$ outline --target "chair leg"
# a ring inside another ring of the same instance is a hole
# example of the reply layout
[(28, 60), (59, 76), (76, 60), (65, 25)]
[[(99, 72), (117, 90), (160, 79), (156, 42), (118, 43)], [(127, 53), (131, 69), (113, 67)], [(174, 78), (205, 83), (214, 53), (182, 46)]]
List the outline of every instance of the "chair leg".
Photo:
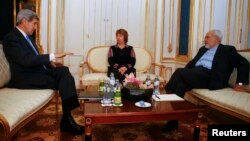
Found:
[(58, 119), (58, 115), (59, 107), (58, 108), (59, 104), (59, 91), (56, 91), (55, 94), (55, 101), (56, 115), (56, 119)]
[(18, 131), (11, 137), (9, 137), (9, 140), (11, 138), (11, 141), (17, 141), (18, 139), (19, 131)]

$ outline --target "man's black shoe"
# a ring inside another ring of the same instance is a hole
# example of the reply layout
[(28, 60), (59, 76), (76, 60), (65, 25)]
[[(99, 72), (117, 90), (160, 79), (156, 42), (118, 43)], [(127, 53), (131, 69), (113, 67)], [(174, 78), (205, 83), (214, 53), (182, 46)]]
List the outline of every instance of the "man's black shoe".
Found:
[(66, 116), (68, 117), (64, 117), (61, 119), (60, 128), (61, 132), (67, 132), (71, 133), (75, 135), (80, 135), (84, 133), (84, 128), (85, 130), (84, 126), (80, 125), (77, 124), (74, 120), (72, 116)]
[(161, 130), (164, 132), (170, 132), (174, 130), (178, 129), (178, 121), (176, 120), (172, 120), (168, 121), (164, 128)]

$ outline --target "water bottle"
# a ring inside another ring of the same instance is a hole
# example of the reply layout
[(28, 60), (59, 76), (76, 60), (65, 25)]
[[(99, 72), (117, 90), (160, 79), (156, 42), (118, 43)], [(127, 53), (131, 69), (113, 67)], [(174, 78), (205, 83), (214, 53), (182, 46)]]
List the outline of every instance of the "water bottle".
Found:
[(160, 81), (158, 76), (157, 74), (154, 80), (154, 90), (153, 94), (157, 95), (158, 94), (160, 93), (159, 88), (160, 90)]
[(122, 86), (121, 85), (118, 79), (116, 79), (115, 82), (115, 88)]
[(110, 74), (110, 78), (111, 92), (114, 93), (115, 91), (115, 80), (114, 73), (112, 73)]
[(99, 93), (102, 97), (103, 96), (104, 90), (104, 83), (105, 85), (104, 80), (100, 80), (99, 85)]
[(114, 75), (114, 73), (111, 73), (110, 76), (110, 83), (113, 87), (115, 84), (115, 80), (116, 82)]
[(104, 91), (103, 100), (103, 104), (110, 104), (111, 103), (111, 99), (110, 94), (111, 93), (109, 81), (107, 80), (104, 85)]
[(151, 84), (151, 82), (150, 75), (147, 75), (145, 82), (145, 83), (148, 88)]
[(114, 105), (118, 106), (122, 104), (121, 92), (121, 88), (119, 84), (118, 86), (117, 84), (116, 89), (114, 96)]

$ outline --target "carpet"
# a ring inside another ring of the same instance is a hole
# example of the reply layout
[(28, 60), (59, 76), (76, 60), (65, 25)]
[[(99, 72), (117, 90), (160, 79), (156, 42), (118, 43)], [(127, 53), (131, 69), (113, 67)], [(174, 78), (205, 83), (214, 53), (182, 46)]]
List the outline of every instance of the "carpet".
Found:
[[(193, 140), (193, 121), (180, 122), (178, 130), (167, 133), (162, 132), (162, 128), (166, 122), (151, 122), (124, 124), (100, 125), (93, 125), (93, 135), (92, 140), (95, 141), (166, 141), (164, 140), (173, 141), (189, 141)], [(61, 133), (59, 129), (59, 125), (61, 116), (61, 107), (59, 107), (59, 112), (56, 116), (56, 111), (55, 104), (51, 103), (42, 113), (29, 123), (20, 130), (17, 134), (17, 141), (84, 141), (84, 135), (80, 136), (76, 136), (68, 133)], [(78, 108), (71, 112), (77, 123), (84, 125), (83, 111)], [(207, 128), (206, 124), (207, 120), (204, 120), (201, 125), (200, 137), (200, 141), (207, 141)]]

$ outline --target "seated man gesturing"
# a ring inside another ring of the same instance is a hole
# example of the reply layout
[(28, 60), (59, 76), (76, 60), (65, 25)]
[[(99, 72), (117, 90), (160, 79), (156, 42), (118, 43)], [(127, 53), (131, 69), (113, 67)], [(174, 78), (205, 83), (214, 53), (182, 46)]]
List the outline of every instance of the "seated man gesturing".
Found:
[[(206, 33), (205, 40), (205, 46), (201, 47), (198, 52), (196, 56), (184, 67), (186, 68), (180, 68), (175, 71), (169, 81), (165, 87), (166, 92), (171, 92), (176, 93), (179, 97), (184, 97), (185, 92), (190, 90), (194, 88), (207, 88), (211, 90), (215, 90), (224, 88), (228, 86), (228, 81), (231, 74), (234, 68), (237, 68), (237, 85), (233, 88), (238, 91), (244, 91), (242, 85), (249, 84), (249, 62), (236, 51), (235, 47), (221, 44), (222, 38), (222, 33), (218, 30), (212, 30)], [(164, 129), (166, 131), (170, 131), (174, 129), (178, 128), (178, 121), (169, 121)]]
[(71, 115), (71, 111), (79, 106), (78, 98), (76, 92), (75, 81), (68, 68), (63, 66), (61, 67), (49, 67), (54, 65), (53, 61), (57, 58), (61, 58), (67, 55), (73, 54), (68, 52), (45, 54), (39, 54), (37, 47), (33, 39), (30, 37), (34, 32), (36, 30), (39, 19), (38, 15), (32, 11), (27, 9), (22, 9), (24, 10), (20, 10), (17, 16), (17, 25), (15, 29), (5, 36), (3, 43), (3, 49), (7, 59), (10, 65), (11, 73), (11, 80), (8, 85), (9, 87), (23, 89), (51, 89), (58, 90), (61, 97), (63, 114), (61, 121), (60, 126), (61, 131), (65, 132), (69, 132), (73, 134), (83, 134), (84, 130), (83, 126), (77, 124)]

